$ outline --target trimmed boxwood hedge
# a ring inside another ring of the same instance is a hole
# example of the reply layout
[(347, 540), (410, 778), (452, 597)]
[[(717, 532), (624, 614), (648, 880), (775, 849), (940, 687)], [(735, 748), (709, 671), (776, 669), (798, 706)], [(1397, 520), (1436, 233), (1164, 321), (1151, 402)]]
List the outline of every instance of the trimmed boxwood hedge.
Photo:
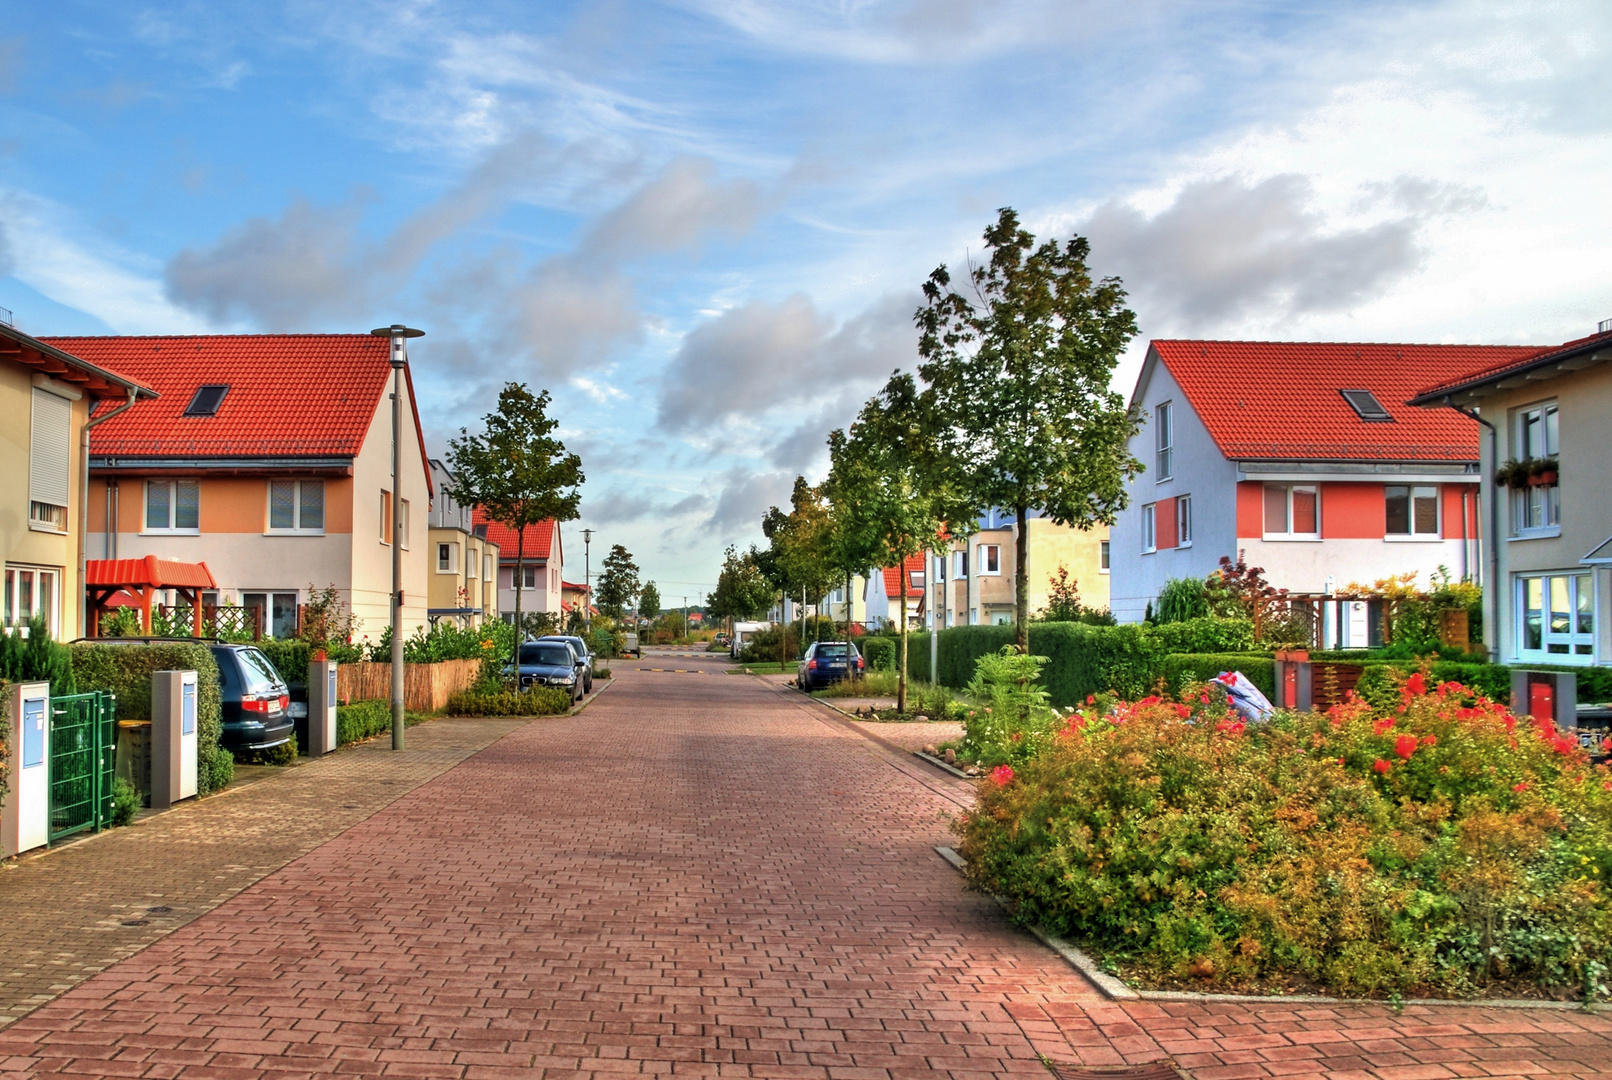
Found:
[(571, 696), (567, 691), (554, 687), (532, 687), (522, 691), (503, 689), (471, 689), (451, 695), (445, 711), (449, 716), (487, 716), (491, 717), (561, 715), (568, 713), (571, 707)]
[[(387, 701), (370, 700), (337, 706), (337, 745), (344, 746), (389, 731), (391, 726), (391, 704)], [(411, 726), (431, 718), (422, 713), (405, 712), (405, 726)]]
[(1223, 672), (1241, 671), (1268, 698), (1274, 700), (1275, 688), (1275, 662), (1269, 654), (1171, 654), (1163, 659), (1160, 669), (1167, 691), (1172, 695), (1178, 695), (1187, 684), (1193, 682), (1207, 682)]
[(198, 688), (198, 790), (201, 795), (223, 789), (233, 780), (234, 756), (220, 746), (222, 707), (219, 674), (210, 649), (205, 645), (180, 642), (157, 642), (150, 644), (109, 645), (82, 643), (71, 645), (73, 669), (79, 691), (108, 690), (115, 694), (117, 719), (150, 720), (152, 673), (165, 670), (196, 670)]

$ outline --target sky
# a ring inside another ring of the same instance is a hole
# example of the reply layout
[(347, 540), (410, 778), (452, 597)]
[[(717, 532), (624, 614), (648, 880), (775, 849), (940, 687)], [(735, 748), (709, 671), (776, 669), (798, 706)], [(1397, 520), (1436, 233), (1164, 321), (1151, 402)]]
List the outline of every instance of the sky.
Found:
[(828, 431), (846, 424), (893, 370), (915, 366), (919, 285), (937, 265), (964, 266), (1000, 207), (1013, 206), (1037, 236), (1089, 236), (1093, 271), (1123, 279), (1142, 330), (1115, 372), (1115, 388), (1128, 395), (1150, 337), (1552, 344), (1587, 334), (1612, 310), (1612, 5), (1604, 3), (1260, 0), (599, 0), (592, 2), (97, 3), (0, 1), (0, 302), (28, 334), (362, 331), (400, 321), (427, 331), (409, 350), (431, 451), (488, 413), (507, 380), (550, 391), (563, 440), (584, 459), (582, 519), (565, 527), (568, 578), (579, 579), (584, 526), (601, 551), (623, 543), (672, 607), (711, 588), (725, 545), (759, 542), (761, 514), (786, 500), (795, 475), (823, 476)]

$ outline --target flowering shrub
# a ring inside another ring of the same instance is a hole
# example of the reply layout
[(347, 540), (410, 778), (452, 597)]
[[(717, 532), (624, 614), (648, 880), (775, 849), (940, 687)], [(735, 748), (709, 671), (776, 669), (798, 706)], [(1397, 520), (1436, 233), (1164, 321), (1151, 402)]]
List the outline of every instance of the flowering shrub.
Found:
[(1548, 724), (1520, 717), (1455, 683), (1432, 685), (1419, 673), (1401, 681), (1393, 707), (1380, 709), (1354, 698), (1326, 713), (1279, 713), (1268, 724), (1244, 725), (1209, 693), (1195, 691), (1178, 704), (1154, 698), (1077, 711), (1046, 742), (1044, 753), (1013, 762), (1012, 781), (981, 784), (977, 805), (958, 825), (971, 881), (1010, 900), (1020, 919), (1086, 942), (1157, 982), (1191, 979), (1198, 986), (1263, 987), (1308, 981), (1350, 994), (1428, 991), (1464, 995), (1495, 985), (1535, 984), (1561, 994), (1604, 995), (1612, 953), (1612, 776)]

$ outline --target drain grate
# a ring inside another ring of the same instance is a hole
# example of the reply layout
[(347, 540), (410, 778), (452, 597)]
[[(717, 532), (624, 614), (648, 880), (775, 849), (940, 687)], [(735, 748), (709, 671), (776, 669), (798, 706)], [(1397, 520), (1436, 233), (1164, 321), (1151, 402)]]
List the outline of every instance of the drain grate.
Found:
[(1047, 1063), (1052, 1075), (1060, 1080), (1190, 1080), (1185, 1073), (1176, 1068), (1172, 1061), (1165, 1060), (1142, 1065), (1115, 1068), (1111, 1067), (1100, 1067), (1094, 1068), (1077, 1065)]
[(136, 919), (132, 920), (125, 920), (120, 924), (126, 927), (138, 927), (148, 925), (148, 921), (144, 919)]

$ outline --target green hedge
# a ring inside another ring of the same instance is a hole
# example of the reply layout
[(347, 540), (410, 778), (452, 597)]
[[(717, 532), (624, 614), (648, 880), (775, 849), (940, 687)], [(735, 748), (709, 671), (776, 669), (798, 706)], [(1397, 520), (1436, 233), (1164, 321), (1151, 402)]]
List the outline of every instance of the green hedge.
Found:
[(1160, 666), (1166, 689), (1171, 695), (1178, 695), (1187, 684), (1193, 682), (1207, 682), (1223, 672), (1240, 671), (1268, 697), (1274, 701), (1275, 691), (1275, 662), (1269, 654), (1173, 654), (1165, 657)]
[[(392, 715), (390, 702), (372, 700), (337, 706), (337, 742), (340, 747), (390, 731)], [(427, 715), (411, 712), (405, 712), (405, 726), (411, 726), (429, 719)]]
[(450, 696), (445, 712), (451, 716), (527, 716), (560, 715), (570, 712), (571, 696), (567, 691), (553, 687), (532, 687), (524, 691), (504, 690), (466, 690)]
[(104, 645), (83, 643), (71, 646), (73, 671), (80, 691), (107, 690), (115, 694), (118, 719), (149, 720), (151, 707), (151, 675), (164, 670), (196, 670), (198, 678), (198, 791), (203, 794), (222, 789), (233, 780), (234, 762), (232, 755), (218, 745), (223, 721), (219, 674), (210, 649), (203, 644), (165, 643), (146, 645)]

